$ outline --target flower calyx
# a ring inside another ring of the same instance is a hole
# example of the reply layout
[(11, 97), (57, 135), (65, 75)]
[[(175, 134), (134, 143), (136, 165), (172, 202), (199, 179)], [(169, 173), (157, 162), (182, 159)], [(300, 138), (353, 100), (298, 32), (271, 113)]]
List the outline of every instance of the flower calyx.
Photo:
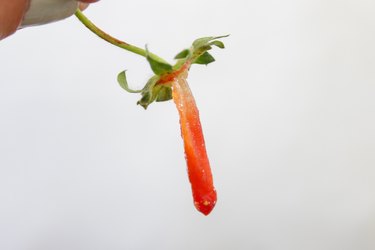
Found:
[(130, 93), (140, 93), (142, 98), (136, 103), (146, 109), (152, 102), (162, 102), (172, 100), (172, 83), (182, 71), (189, 70), (192, 64), (196, 64), (207, 65), (215, 61), (214, 57), (209, 52), (214, 46), (223, 49), (225, 48), (224, 43), (219, 40), (221, 38), (227, 37), (228, 36), (206, 37), (200, 38), (195, 40), (190, 48), (182, 51), (175, 56), (176, 62), (173, 66), (167, 62), (159, 58), (154, 56), (154, 54), (150, 53), (146, 46), (146, 58), (154, 74), (147, 82), (143, 88), (139, 90), (134, 90), (129, 87), (126, 75), (126, 71), (123, 71), (118, 74), (118, 82), (123, 89)]

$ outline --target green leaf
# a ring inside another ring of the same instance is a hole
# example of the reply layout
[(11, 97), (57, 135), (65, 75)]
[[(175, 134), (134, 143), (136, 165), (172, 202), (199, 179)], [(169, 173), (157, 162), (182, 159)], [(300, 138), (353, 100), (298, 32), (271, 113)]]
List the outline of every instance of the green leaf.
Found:
[(215, 61), (214, 57), (209, 53), (207, 52), (205, 52), (197, 58), (194, 62), (196, 64), (202, 64), (207, 65)]
[(157, 75), (163, 75), (163, 74), (171, 72), (173, 68), (172, 65), (168, 64), (169, 63), (162, 62), (151, 55), (146, 47), (147, 56), (146, 57), (150, 65), (153, 72)]
[(130, 93), (140, 93), (144, 90), (143, 89), (139, 90), (133, 90), (129, 88), (126, 76), (126, 71), (123, 71), (119, 73), (117, 79), (120, 86), (125, 90)]
[(176, 55), (174, 59), (183, 59), (187, 58), (190, 54), (190, 50), (188, 49), (186, 49), (180, 52), (180, 53)]

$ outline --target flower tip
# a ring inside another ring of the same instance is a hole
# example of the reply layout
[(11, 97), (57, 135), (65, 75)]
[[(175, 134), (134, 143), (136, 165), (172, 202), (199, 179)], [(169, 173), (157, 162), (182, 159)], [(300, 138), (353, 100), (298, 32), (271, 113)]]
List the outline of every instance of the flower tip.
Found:
[(216, 191), (214, 191), (208, 196), (204, 198), (206, 199), (199, 199), (199, 201), (195, 201), (194, 204), (197, 210), (206, 216), (209, 215), (216, 205), (217, 197)]
[(197, 206), (198, 211), (205, 215), (205, 216), (209, 215), (215, 206), (215, 204), (210, 204), (212, 205), (207, 205), (201, 206), (198, 208)]

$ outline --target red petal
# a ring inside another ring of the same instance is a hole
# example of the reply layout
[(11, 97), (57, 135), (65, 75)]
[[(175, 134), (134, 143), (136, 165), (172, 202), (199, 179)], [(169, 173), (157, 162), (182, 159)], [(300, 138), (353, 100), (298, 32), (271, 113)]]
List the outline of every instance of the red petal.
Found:
[(187, 163), (189, 179), (191, 183), (195, 207), (201, 212), (206, 215), (210, 214), (216, 203), (217, 197), (215, 189), (213, 184), (213, 180), (210, 165), (205, 147), (205, 143), (200, 121), (199, 114), (194, 98), (186, 81), (187, 75), (187, 70), (178, 76), (172, 84), (173, 96), (174, 101), (179, 112), (180, 118), (181, 133), (184, 141), (185, 155)]

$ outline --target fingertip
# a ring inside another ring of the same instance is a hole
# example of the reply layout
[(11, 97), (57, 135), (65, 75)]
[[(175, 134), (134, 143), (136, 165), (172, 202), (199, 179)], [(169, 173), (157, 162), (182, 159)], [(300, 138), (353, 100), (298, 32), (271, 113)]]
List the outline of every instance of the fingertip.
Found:
[(79, 9), (83, 11), (84, 10), (88, 7), (90, 3), (98, 2), (100, 0), (80, 0), (79, 3)]
[(19, 26), (27, 9), (29, 5), (29, 1), (27, 0), (14, 0), (10, 1), (0, 0), (0, 40), (1, 40), (9, 36), (15, 32)]
[(86, 9), (89, 5), (90, 4), (86, 3), (80, 2), (79, 5), (79, 9), (82, 11)]
[(80, 0), (80, 2), (85, 3), (92, 3), (100, 1), (98, 0)]

